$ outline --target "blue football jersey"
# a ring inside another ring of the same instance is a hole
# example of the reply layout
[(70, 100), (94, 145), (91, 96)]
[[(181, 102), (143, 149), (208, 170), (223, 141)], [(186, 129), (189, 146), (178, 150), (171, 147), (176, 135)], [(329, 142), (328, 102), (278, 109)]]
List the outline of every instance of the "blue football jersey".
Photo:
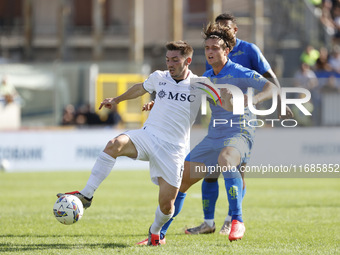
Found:
[[(255, 129), (256, 123), (252, 123), (252, 126), (248, 125), (248, 120), (256, 120), (256, 116), (251, 113), (247, 106), (244, 110), (244, 114), (240, 115), (234, 114), (231, 112), (227, 111), (220, 106), (210, 103), (210, 106), (212, 113), (211, 119), (209, 124), (208, 137), (215, 138), (230, 137), (236, 134), (243, 134), (252, 141), (255, 133)], [(203, 76), (207, 77), (215, 84), (230, 84), (236, 86), (241, 89), (244, 94), (247, 94), (249, 87), (261, 91), (268, 81), (256, 71), (246, 68), (233, 62), (229, 59), (219, 74), (215, 75), (212, 69), (205, 72)], [(226, 120), (228, 124), (219, 124), (214, 126), (214, 120), (218, 120)], [(249, 97), (253, 95), (248, 95)]]
[[(234, 62), (239, 64), (245, 67), (258, 72), (258, 73), (262, 75), (272, 68), (260, 50), (255, 44), (251, 43), (238, 39), (236, 39), (236, 44), (232, 51), (229, 53), (228, 58)], [(206, 70), (212, 69), (212, 68), (206, 61)]]

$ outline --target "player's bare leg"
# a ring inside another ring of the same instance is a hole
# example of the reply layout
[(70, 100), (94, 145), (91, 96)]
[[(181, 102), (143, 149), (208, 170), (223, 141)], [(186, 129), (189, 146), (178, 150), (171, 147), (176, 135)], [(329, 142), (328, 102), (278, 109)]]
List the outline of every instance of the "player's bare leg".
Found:
[(202, 163), (185, 161), (184, 164), (184, 168), (182, 182), (179, 190), (183, 193), (186, 193), (189, 188), (194, 184), (201, 180), (202, 179), (206, 176), (206, 173), (201, 171), (196, 171), (196, 169), (201, 169), (206, 166)]
[(160, 239), (160, 232), (163, 225), (173, 216), (174, 210), (174, 202), (176, 198), (179, 189), (175, 187), (166, 182), (163, 178), (159, 177), (158, 179), (159, 187), (159, 205), (156, 210), (155, 214), (155, 218), (149, 230), (149, 236), (147, 245), (151, 245), (156, 246), (161, 244), (165, 244), (165, 241), (161, 242)]
[[(130, 139), (127, 135), (122, 134), (109, 141), (106, 146), (103, 152), (100, 153), (92, 169), (91, 174), (85, 187), (83, 190), (66, 193), (67, 194), (72, 194), (78, 197), (82, 202), (85, 209), (91, 206), (93, 195), (95, 191), (104, 180), (110, 173), (115, 163), (117, 157), (122, 156), (127, 156), (133, 158), (137, 158), (137, 151), (134, 145)], [(58, 197), (64, 193), (57, 194)]]
[(111, 156), (111, 157), (116, 158), (120, 156), (126, 156), (132, 158), (136, 158), (138, 153), (135, 146), (127, 135), (122, 134), (116, 137), (107, 143), (106, 148), (105, 146), (104, 152)]
[(159, 202), (160, 210), (165, 214), (169, 214), (173, 213), (174, 209), (174, 202), (175, 200), (179, 189), (173, 186), (166, 182), (163, 178), (159, 177), (158, 179), (159, 185)]
[[(193, 176), (190, 172), (195, 170), (195, 166), (204, 166), (204, 164), (192, 162), (185, 161), (184, 165), (183, 176), (181, 186), (174, 202), (176, 205), (174, 208), (175, 210), (173, 215), (163, 226), (161, 230), (160, 243), (164, 245), (166, 241), (165, 238), (166, 233), (174, 218), (180, 212), (184, 202), (184, 200), (186, 196), (186, 191), (194, 184), (203, 178), (207, 174), (205, 173), (196, 173)], [(138, 243), (136, 244), (138, 245), (146, 245), (148, 240), (144, 240)], [(166, 210), (168, 206), (169, 205), (166, 206), (163, 201), (162, 203), (165, 207)], [(170, 191), (165, 187), (164, 191)], [(161, 205), (161, 200), (160, 203)]]

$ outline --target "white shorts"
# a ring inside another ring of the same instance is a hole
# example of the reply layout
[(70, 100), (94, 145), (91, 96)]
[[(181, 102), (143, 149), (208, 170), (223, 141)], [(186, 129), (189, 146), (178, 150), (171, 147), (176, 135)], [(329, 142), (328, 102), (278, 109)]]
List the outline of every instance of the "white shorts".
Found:
[(186, 151), (184, 146), (176, 145), (166, 142), (160, 139), (147, 131), (147, 127), (136, 130), (131, 130), (123, 133), (129, 137), (137, 149), (138, 155), (136, 159), (145, 161), (149, 161), (150, 171), (150, 175), (152, 182), (158, 185), (158, 177), (162, 177), (166, 182), (175, 187), (178, 188), (180, 187), (182, 179), (182, 175), (184, 167), (184, 160), (186, 155)]

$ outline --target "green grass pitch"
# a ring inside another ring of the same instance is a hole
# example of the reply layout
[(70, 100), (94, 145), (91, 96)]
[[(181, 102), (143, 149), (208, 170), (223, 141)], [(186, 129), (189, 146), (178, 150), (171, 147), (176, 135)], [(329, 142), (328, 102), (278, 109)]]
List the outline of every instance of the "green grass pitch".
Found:
[(201, 223), (203, 218), (200, 195), (200, 182), (189, 190), (182, 212), (173, 223), (167, 234), (167, 245), (159, 247), (139, 247), (134, 244), (144, 239), (153, 220), (157, 203), (158, 187), (150, 182), (148, 171), (113, 171), (97, 191), (91, 208), (85, 211), (83, 218), (78, 223), (68, 226), (60, 224), (52, 215), (52, 208), (56, 198), (56, 193), (81, 189), (86, 182), (90, 172), (47, 172), (25, 173), (0, 173), (0, 254), (172, 254), (340, 254), (340, 179), (247, 179), (247, 193), (243, 204), (243, 208), (246, 231), (244, 238), (240, 241), (230, 243), (226, 237), (218, 234), (219, 229), (223, 223), (227, 210), (227, 200), (223, 182), (220, 178), (220, 193), (215, 218), (217, 230), (213, 235), (188, 236), (183, 233), (185, 226), (191, 227)]

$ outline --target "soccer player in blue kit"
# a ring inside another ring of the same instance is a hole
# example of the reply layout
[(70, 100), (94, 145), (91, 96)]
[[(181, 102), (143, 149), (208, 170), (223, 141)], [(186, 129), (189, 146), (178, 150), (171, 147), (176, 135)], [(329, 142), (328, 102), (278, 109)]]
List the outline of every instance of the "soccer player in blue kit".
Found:
[[(223, 13), (216, 17), (215, 22), (219, 23), (222, 25), (230, 27), (234, 33), (236, 40), (236, 44), (228, 56), (230, 60), (247, 68), (254, 70), (266, 78), (271, 80), (280, 89), (280, 85), (275, 74), (270, 65), (259, 49), (256, 45), (236, 38), (236, 36), (238, 29), (235, 17), (229, 13)], [(214, 219), (215, 207), (219, 192), (219, 187), (217, 179), (219, 172), (217, 176), (211, 175), (205, 178), (202, 183), (202, 201), (204, 216), (204, 222), (197, 227), (186, 229), (185, 234), (207, 234), (215, 232), (215, 224)], [(229, 235), (231, 228), (231, 211), (229, 208), (229, 212), (219, 233), (225, 235)], [(286, 110), (288, 118), (292, 118), (293, 114), (288, 106)], [(243, 196), (245, 195), (246, 189), (243, 172), (242, 174), (243, 182)], [(207, 60), (206, 65), (206, 70), (212, 69)], [(241, 164), (244, 168), (249, 158), (248, 156), (247, 159)], [(278, 111), (280, 114), (280, 109)]]
[[(175, 201), (175, 211), (173, 217), (162, 227), (160, 239), (160, 244), (166, 244), (165, 235), (173, 219), (180, 212), (183, 205), (187, 190), (195, 183), (205, 177), (206, 172), (195, 172), (194, 179), (191, 175), (197, 167), (201, 169), (207, 166), (223, 166), (232, 170), (224, 173), (224, 175), (232, 219), (232, 225), (229, 237), (230, 241), (241, 239), (245, 232), (245, 228), (242, 217), (242, 213), (243, 183), (241, 173), (237, 170), (240, 166), (247, 158), (253, 144), (254, 128), (250, 126), (240, 124), (244, 119), (246, 121), (253, 118), (248, 108), (245, 108), (245, 113), (241, 115), (233, 115), (232, 111), (228, 111), (217, 105), (210, 104), (212, 115), (207, 136), (195, 147), (185, 159), (183, 177), (181, 185)], [(203, 76), (207, 77), (212, 81), (218, 84), (231, 84), (240, 88), (245, 95), (248, 88), (254, 88), (261, 91), (252, 97), (254, 105), (272, 98), (272, 94), (276, 87), (274, 84), (264, 78), (255, 71), (245, 68), (240, 65), (234, 63), (227, 57), (236, 43), (234, 34), (230, 27), (226, 27), (216, 23), (208, 25), (204, 30), (205, 50), (206, 59), (213, 69), (206, 71)], [(214, 119), (226, 119), (233, 122), (234, 126), (224, 125), (214, 126)], [(225, 88), (220, 90), (222, 99), (230, 93)], [(146, 240), (139, 243), (141, 245), (146, 244)]]

